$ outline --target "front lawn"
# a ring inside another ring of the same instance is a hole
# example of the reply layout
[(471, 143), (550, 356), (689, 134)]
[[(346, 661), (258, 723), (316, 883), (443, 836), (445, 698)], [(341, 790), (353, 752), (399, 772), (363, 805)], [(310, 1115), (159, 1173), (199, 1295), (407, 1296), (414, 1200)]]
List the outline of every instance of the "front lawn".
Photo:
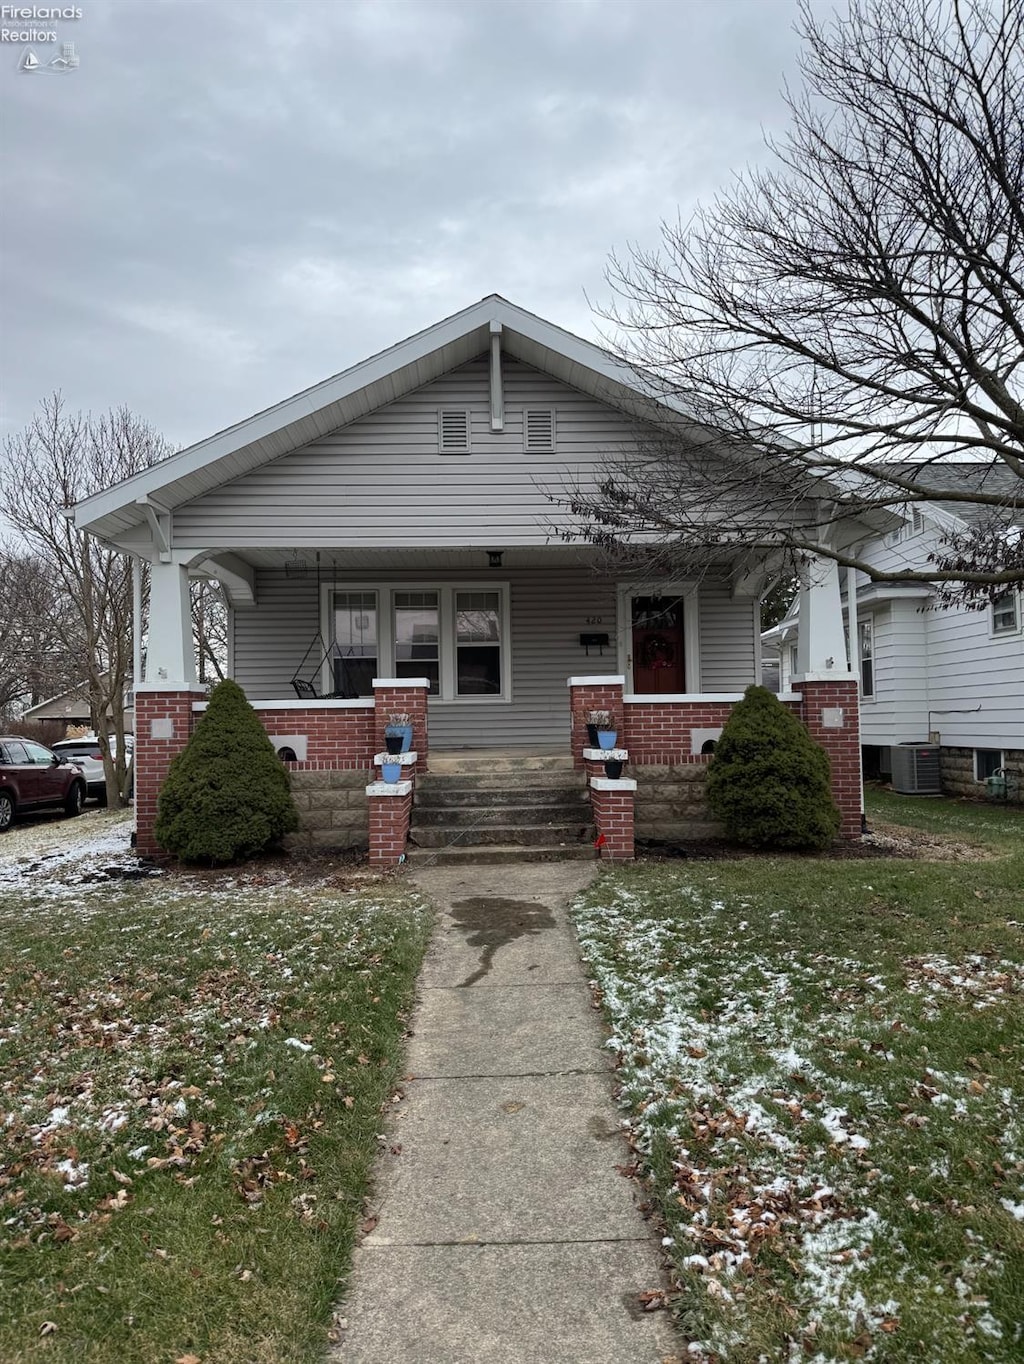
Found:
[(1024, 812), (950, 801), (914, 801), (879, 793), (871, 796), (870, 817), (957, 840), (956, 861), (767, 857), (626, 866), (607, 871), (573, 909), (586, 961), (607, 1011), (641, 1176), (648, 1176), (666, 1228), (665, 1246), (679, 1287), (673, 1303), (694, 1363), (871, 1359), (893, 1364), (1020, 1360), (1024, 1352), (1024, 1127), (1021, 1114), (1024, 1004)]
[(322, 874), (297, 878), (284, 864), (207, 875), (103, 880), (107, 861), (118, 875), (131, 860), (93, 850), (85, 860), (58, 854), (0, 869), (0, 1163), (0, 1359), (223, 1364), (320, 1360), (327, 1346), (332, 1305), (337, 1299), (401, 1060), (406, 1014), (428, 930), (428, 913), (414, 894), (389, 882)]

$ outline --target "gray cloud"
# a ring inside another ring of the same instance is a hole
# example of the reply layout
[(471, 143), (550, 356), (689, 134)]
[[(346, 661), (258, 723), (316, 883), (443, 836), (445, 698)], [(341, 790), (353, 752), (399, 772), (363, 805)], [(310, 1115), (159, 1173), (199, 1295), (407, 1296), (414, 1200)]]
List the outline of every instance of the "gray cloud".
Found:
[(0, 96), (5, 110), (2, 176), (3, 423), (20, 428), (44, 394), (59, 386), (72, 406), (99, 409), (125, 401), (179, 443), (189, 443), (368, 355), (490, 292), (498, 292), (585, 336), (599, 333), (586, 299), (609, 297), (603, 274), (611, 249), (656, 242), (659, 223), (714, 193), (735, 171), (763, 154), (762, 127), (780, 126), (782, 77), (795, 75), (795, 0), (347, 0), (343, 3), (273, 0), (81, 0), (82, 20), (56, 26), (77, 44), (81, 68), (62, 76), (18, 72), (19, 48), (0, 44)]

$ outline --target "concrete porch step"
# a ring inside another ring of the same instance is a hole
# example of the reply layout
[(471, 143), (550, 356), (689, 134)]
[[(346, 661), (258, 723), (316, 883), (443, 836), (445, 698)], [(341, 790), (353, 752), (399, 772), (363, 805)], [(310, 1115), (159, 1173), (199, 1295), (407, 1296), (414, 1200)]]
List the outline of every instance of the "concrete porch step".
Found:
[(596, 835), (588, 819), (569, 823), (535, 825), (511, 824), (472, 826), (461, 822), (432, 827), (414, 826), (410, 831), (410, 843), (420, 847), (440, 848), (450, 844), (459, 846), (508, 845), (533, 846), (571, 846), (581, 842), (589, 846)]
[(480, 799), (480, 792), (469, 792), (468, 797), (445, 796), (416, 802), (413, 812), (413, 823), (419, 827), (442, 824), (568, 824), (580, 818), (586, 822), (590, 817), (590, 804), (583, 791), (570, 791), (555, 798), (526, 802), (520, 794), (518, 799)]
[(468, 846), (456, 845), (438, 849), (409, 847), (405, 856), (409, 866), (437, 865), (489, 865), (520, 862), (535, 862), (577, 860), (596, 860), (597, 853), (592, 844), (576, 843), (569, 845), (486, 845)]
[(432, 770), (417, 777), (417, 797), (437, 792), (487, 792), (512, 793), (518, 799), (542, 797), (550, 792), (585, 791), (585, 785), (583, 773), (532, 771), (497, 773), (479, 773), (437, 774)]
[(527, 772), (535, 774), (573, 773), (573, 758), (570, 752), (540, 753), (526, 749), (503, 748), (458, 751), (432, 750), (429, 755), (429, 773), (439, 775), (464, 775), (468, 776)]

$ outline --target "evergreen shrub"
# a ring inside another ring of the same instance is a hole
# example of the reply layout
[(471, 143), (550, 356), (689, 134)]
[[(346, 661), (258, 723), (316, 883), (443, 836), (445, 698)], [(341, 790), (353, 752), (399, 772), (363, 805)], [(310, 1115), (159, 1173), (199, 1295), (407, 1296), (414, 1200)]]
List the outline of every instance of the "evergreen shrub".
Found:
[(284, 835), (298, 827), (298, 815), (291, 795), (289, 775), (243, 691), (233, 680), (223, 680), (212, 691), (207, 708), (185, 748), (173, 759), (159, 796), (155, 833), (156, 840), (169, 852), (188, 862), (227, 863), (254, 855), (279, 843)]
[(838, 833), (841, 818), (830, 793), (830, 763), (824, 750), (812, 740), (803, 724), (766, 688), (751, 685), (726, 722), (709, 767), (706, 793), (711, 811), (723, 824), (730, 840), (754, 848), (819, 850), (828, 846)]

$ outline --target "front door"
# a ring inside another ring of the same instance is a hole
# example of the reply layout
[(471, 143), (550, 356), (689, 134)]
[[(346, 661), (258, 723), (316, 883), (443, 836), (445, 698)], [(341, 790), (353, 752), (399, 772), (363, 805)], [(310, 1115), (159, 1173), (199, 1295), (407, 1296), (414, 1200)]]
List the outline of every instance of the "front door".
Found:
[(632, 615), (631, 655), (633, 692), (640, 694), (683, 693), (686, 689), (686, 676), (684, 646), (684, 600), (680, 595), (642, 596), (631, 597)]

